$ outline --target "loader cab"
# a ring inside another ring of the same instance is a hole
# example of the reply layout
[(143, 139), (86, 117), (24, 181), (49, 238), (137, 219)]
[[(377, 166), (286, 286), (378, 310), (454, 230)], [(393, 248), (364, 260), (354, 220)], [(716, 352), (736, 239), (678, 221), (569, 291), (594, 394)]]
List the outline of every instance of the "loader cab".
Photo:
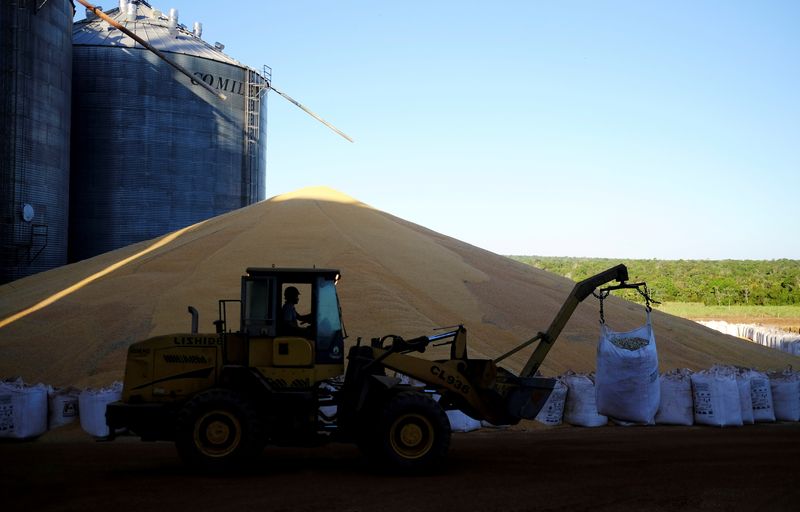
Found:
[[(263, 338), (273, 340), (275, 345), (273, 361), (280, 359), (281, 353), (303, 345), (299, 339), (306, 340), (312, 352), (313, 364), (343, 364), (344, 349), (343, 342), (344, 336), (336, 287), (340, 271), (329, 269), (298, 269), (248, 268), (246, 275), (242, 277), (241, 331), (251, 339)], [(291, 287), (299, 291), (299, 300), (295, 308), (301, 316), (307, 316), (308, 323), (298, 329), (288, 325), (284, 320), (283, 310), (286, 292)]]

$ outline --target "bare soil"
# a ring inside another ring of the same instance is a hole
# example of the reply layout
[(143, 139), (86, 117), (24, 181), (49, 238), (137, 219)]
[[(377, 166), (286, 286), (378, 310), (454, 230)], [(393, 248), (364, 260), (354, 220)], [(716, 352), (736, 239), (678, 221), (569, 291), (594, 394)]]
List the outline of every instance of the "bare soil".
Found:
[(800, 423), (779, 423), (730, 428), (690, 427), (605, 427), (593, 429), (570, 427), (486, 430), (454, 435), (445, 471), (431, 476), (400, 477), (377, 473), (363, 461), (356, 447), (336, 443), (317, 448), (267, 448), (253, 473), (213, 477), (195, 473), (181, 464), (171, 443), (144, 443), (130, 437), (111, 442), (96, 442), (74, 427), (54, 431), (33, 442), (0, 442), (0, 473), (4, 511), (108, 510), (116, 512), (156, 510), (179, 511), (404, 511), (615, 511), (639, 510), (666, 511), (796, 511), (800, 502), (800, 472), (796, 471), (800, 450)]

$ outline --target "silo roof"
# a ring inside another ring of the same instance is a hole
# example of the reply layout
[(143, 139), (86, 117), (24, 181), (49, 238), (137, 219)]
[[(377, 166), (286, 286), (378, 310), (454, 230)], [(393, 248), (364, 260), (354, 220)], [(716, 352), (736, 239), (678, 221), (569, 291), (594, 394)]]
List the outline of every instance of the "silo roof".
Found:
[[(197, 36), (184, 25), (179, 24), (171, 30), (169, 26), (169, 16), (142, 0), (134, 2), (137, 6), (136, 21), (127, 21), (127, 15), (116, 8), (110, 10), (104, 13), (116, 21), (160, 51), (195, 56), (229, 64), (243, 68), (248, 67)], [(73, 45), (82, 46), (109, 46), (144, 49), (138, 42), (99, 17), (77, 21), (73, 26)]]

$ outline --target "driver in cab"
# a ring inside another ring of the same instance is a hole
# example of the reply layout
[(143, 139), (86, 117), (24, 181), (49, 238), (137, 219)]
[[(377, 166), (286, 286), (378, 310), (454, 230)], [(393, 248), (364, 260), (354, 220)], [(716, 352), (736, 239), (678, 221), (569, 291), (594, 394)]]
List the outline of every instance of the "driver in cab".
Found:
[[(311, 314), (298, 314), (295, 307), (299, 301), (300, 292), (295, 286), (289, 286), (284, 291), (284, 297), (285, 301), (282, 308), (282, 324), (287, 334), (303, 334), (311, 324), (313, 318)], [(309, 325), (303, 326), (300, 325), (301, 322)]]

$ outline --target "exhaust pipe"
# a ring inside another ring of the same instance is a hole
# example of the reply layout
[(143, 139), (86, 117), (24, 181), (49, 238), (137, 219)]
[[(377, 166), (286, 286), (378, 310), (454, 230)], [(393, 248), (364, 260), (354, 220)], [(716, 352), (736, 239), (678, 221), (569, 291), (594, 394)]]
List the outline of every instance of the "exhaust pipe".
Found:
[(192, 306), (188, 306), (188, 312), (192, 315), (191, 326), (191, 334), (197, 334), (198, 330), (199, 314), (196, 308)]

